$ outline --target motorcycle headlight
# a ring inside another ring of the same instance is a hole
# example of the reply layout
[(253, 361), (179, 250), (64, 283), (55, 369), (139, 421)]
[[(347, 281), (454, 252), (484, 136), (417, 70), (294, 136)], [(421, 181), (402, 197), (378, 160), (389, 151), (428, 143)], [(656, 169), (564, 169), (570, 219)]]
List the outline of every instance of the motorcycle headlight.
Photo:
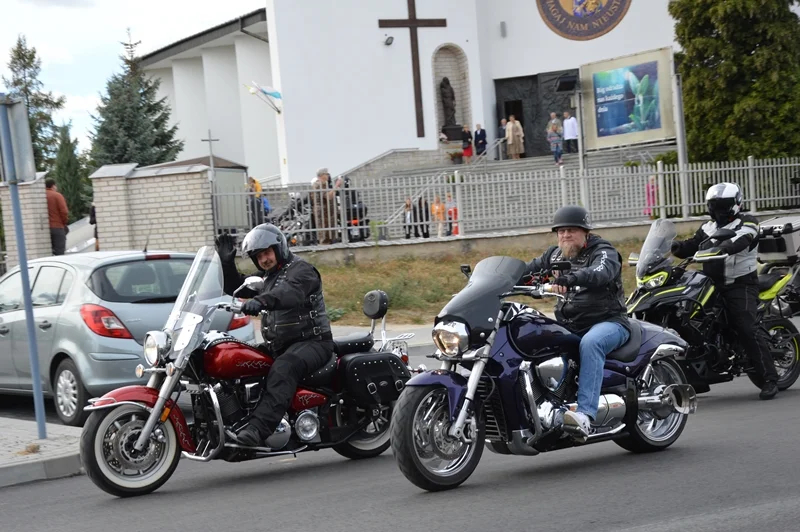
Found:
[(447, 357), (456, 357), (463, 353), (468, 347), (468, 331), (466, 325), (459, 322), (452, 321), (450, 322), (441, 322), (436, 325), (432, 332), (433, 341), (438, 349)]
[(147, 363), (151, 366), (155, 366), (161, 356), (165, 355), (169, 350), (169, 340), (166, 334), (161, 331), (151, 331), (146, 334), (144, 342), (144, 356)]
[(643, 287), (647, 289), (653, 289), (662, 286), (667, 280), (669, 276), (667, 272), (659, 272), (659, 273), (639, 279), (637, 277), (637, 284), (639, 287)]

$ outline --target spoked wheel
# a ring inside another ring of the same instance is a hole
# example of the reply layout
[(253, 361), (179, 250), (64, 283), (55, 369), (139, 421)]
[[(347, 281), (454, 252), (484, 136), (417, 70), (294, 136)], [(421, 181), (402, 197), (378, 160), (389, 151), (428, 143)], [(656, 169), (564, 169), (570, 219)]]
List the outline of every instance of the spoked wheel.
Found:
[[(798, 332), (793, 323), (787, 319), (779, 319), (766, 322), (765, 327), (769, 336), (767, 341), (778, 376), (778, 389), (782, 391), (791, 387), (800, 376), (800, 341), (797, 336)], [(760, 389), (764, 385), (763, 377), (748, 372), (748, 378)]]
[[(368, 413), (364, 408), (356, 408), (356, 414), (359, 425), (367, 420), (368, 414), (372, 414), (372, 420), (364, 429), (347, 441), (339, 445), (333, 447), (334, 451), (347, 458), (354, 459), (372, 458), (378, 456), (387, 450), (390, 445), (390, 425), (394, 403), (390, 405), (380, 405), (375, 412)], [(346, 424), (344, 409), (340, 405), (336, 410), (336, 421), (339, 426)]]
[(391, 428), (391, 445), (400, 470), (415, 485), (429, 491), (439, 491), (455, 488), (466, 480), (473, 472), (479, 463), (484, 448), (484, 427), (474, 417), (467, 420), (464, 430), (466, 441), (453, 439), (448, 433), (450, 427), (448, 394), (444, 388), (436, 386), (405, 388), (398, 400)]
[[(664, 450), (675, 442), (684, 430), (689, 415), (673, 412), (665, 416), (658, 413), (638, 409), (636, 405), (630, 406), (626, 417), (626, 421), (629, 431), (627, 436), (614, 440), (620, 447), (635, 453), (643, 453)], [(650, 394), (658, 393), (669, 385), (683, 385), (688, 383), (679, 365), (671, 359), (661, 359), (654, 362), (646, 391)]]
[(180, 451), (174, 427), (169, 419), (155, 431), (153, 436), (142, 451), (138, 451), (133, 447), (148, 417), (148, 411), (134, 405), (122, 405), (117, 407), (92, 412), (84, 427), (80, 444), (80, 456), (87, 475), (96, 485), (108, 493), (120, 497), (126, 497), (146, 494), (156, 490), (170, 478), (179, 463)]

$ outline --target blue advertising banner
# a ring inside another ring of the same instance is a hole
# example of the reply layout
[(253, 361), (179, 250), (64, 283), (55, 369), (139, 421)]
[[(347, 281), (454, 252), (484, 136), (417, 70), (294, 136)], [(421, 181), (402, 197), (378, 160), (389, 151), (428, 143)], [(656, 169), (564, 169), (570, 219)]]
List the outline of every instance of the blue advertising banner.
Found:
[(597, 138), (660, 129), (662, 126), (661, 119), (658, 74), (658, 61), (652, 61), (631, 66), (593, 73), (594, 100), (596, 113)]

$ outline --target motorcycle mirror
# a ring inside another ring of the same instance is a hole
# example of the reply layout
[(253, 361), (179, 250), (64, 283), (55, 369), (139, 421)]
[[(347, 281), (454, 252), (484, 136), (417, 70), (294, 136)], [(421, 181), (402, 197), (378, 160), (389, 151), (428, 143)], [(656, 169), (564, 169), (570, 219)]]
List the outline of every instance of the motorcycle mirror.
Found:
[(462, 264), (460, 267), (460, 271), (465, 275), (467, 279), (469, 279), (471, 274), (471, 266), (468, 264)]
[(264, 285), (264, 281), (261, 277), (255, 276), (248, 276), (244, 281), (242, 285), (235, 291), (233, 295), (234, 297), (241, 291), (245, 289), (255, 292), (259, 292), (263, 289)]
[(631, 252), (629, 256), (628, 261), (628, 265), (630, 266), (634, 266), (638, 264), (638, 259), (639, 261), (640, 254), (635, 252)]
[(712, 239), (719, 240), (725, 240), (730, 239), (736, 236), (736, 232), (730, 229), (726, 229), (718, 229), (711, 237)]
[(558, 261), (551, 264), (551, 271), (567, 271), (571, 270), (572, 264), (568, 261)]

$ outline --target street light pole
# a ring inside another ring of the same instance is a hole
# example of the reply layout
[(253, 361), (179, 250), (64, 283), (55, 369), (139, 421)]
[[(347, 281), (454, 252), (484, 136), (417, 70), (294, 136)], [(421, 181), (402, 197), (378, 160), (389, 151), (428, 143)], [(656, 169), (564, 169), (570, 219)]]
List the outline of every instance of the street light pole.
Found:
[(12, 144), (12, 134), (9, 113), (13, 105), (23, 105), (20, 101), (16, 101), (6, 98), (5, 94), (0, 93), (0, 152), (4, 169), (4, 174), (9, 187), (19, 260), (29, 351), (35, 411), (39, 439), (46, 439), (45, 412), (40, 370), (31, 296), (31, 291), (21, 213), (19, 202), (17, 171), (13, 148), (14, 144), (18, 146), (30, 145), (31, 141), (27, 122), (22, 132), (18, 126), (14, 132), (16, 142)]

